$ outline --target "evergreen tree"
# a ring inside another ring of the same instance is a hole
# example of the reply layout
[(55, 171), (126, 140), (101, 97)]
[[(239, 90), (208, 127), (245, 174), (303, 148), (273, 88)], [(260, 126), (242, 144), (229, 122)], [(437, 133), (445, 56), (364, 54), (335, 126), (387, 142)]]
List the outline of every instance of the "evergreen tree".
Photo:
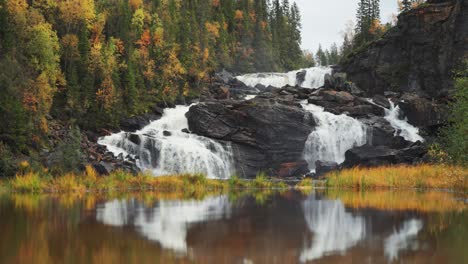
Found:
[(410, 10), (412, 5), (411, 0), (402, 0), (401, 5), (402, 3), (402, 11), (406, 11)]
[(325, 66), (329, 65), (328, 58), (326, 52), (323, 50), (321, 45), (320, 44), (317, 52), (316, 55), (316, 62), (321, 66)]

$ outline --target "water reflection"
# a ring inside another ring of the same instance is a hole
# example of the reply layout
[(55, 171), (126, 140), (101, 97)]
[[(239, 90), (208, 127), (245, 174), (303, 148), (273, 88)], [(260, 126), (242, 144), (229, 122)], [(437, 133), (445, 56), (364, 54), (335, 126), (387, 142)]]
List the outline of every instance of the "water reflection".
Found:
[(231, 209), (227, 195), (226, 196), (210, 197), (200, 201), (181, 201), (177, 200), (171, 201), (159, 201), (156, 206), (152, 208), (148, 208), (132, 199), (127, 201), (123, 200), (115, 200), (107, 203), (97, 208), (96, 219), (106, 224), (116, 226), (130, 225), (135, 227), (138, 232), (148, 239), (159, 243), (163, 248), (173, 250), (182, 253), (187, 253), (187, 241), (186, 243), (187, 232), (191, 225), (202, 222), (217, 220), (230, 217)]
[[(0, 263), (217, 263), (360, 263), (368, 261), (372, 263), (463, 263), (468, 257), (466, 246), (468, 242), (468, 213), (463, 195), (447, 193), (376, 192), (368, 193), (350, 192), (344, 193), (328, 190), (308, 195), (295, 191), (220, 195), (185, 198), (188, 194), (138, 194), (63, 196), (37, 196), (16, 194), (0, 195), (0, 228), (2, 235), (0, 242)], [(436, 207), (446, 205), (443, 209)]]
[(366, 232), (365, 225), (365, 218), (358, 216), (354, 216), (350, 213), (346, 212), (343, 203), (338, 200), (317, 200), (312, 196), (303, 202), (304, 217), (305, 217), (309, 231), (313, 233), (313, 240), (311, 245), (302, 250), (299, 261), (304, 262), (319, 259), (325, 255), (338, 252), (344, 254), (348, 248), (354, 246), (365, 237)]
[(423, 226), (423, 221), (416, 219), (412, 219), (404, 222), (402, 228), (399, 230), (394, 230), (393, 234), (386, 238), (384, 242), (384, 251), (389, 261), (393, 261), (398, 259), (399, 252), (408, 249), (414, 250), (412, 251), (418, 250), (419, 245), (416, 239), (418, 233), (422, 230)]

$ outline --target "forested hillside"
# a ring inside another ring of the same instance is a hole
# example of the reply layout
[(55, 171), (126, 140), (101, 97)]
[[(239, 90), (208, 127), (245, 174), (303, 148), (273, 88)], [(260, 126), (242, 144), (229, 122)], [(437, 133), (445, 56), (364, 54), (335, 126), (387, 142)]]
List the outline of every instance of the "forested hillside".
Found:
[(0, 119), (0, 141), (9, 146), (14, 152), (25, 151), (32, 146), (39, 147), (48, 134), (50, 119), (70, 120), (83, 129), (97, 129), (104, 126), (112, 127), (123, 117), (141, 113), (157, 103), (180, 101), (187, 97), (195, 97), (206, 85), (215, 71), (223, 68), (236, 72), (269, 71), (291, 70), (303, 66), (303, 56), (300, 47), (300, 17), (298, 7), (287, 0), (280, 1), (254, 0), (116, 0), (0, 0)]

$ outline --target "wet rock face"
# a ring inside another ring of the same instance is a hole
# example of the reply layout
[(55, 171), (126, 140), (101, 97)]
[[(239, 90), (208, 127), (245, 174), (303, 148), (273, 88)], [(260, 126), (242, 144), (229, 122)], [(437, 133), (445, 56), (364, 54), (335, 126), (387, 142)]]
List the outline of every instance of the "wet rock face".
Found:
[(369, 98), (375, 94), (382, 94), (386, 91), (409, 92), (428, 95), (433, 98), (446, 97), (452, 87), (451, 72), (468, 52), (468, 0), (439, 1), (432, 0), (421, 7), (401, 14), (398, 19), (398, 24), (381, 38), (373, 43), (367, 48), (351, 57), (347, 58), (342, 65), (342, 70), (347, 73), (347, 78), (366, 92)]
[(435, 135), (437, 132), (438, 128), (444, 125), (448, 117), (449, 110), (447, 105), (434, 102), (426, 98), (421, 97), (415, 94), (405, 93), (400, 99), (398, 104), (403, 111), (406, 117), (410, 123), (424, 129), (428, 134)]
[(134, 132), (138, 130), (140, 130), (151, 122), (160, 119), (163, 113), (163, 109), (160, 108), (156, 106), (152, 108), (150, 112), (145, 114), (127, 118), (121, 120), (120, 123), (120, 128), (125, 131), (130, 132)]
[(246, 177), (253, 177), (259, 171), (263, 171), (277, 173), (282, 164), (303, 161), (302, 154), (306, 140), (315, 126), (314, 118), (310, 113), (302, 109), (299, 104), (288, 104), (288, 101), (283, 101), (276, 99), (257, 98), (250, 101), (222, 101), (202, 103), (191, 107), (187, 115), (190, 130), (194, 133), (211, 138), (231, 142), (237, 165), (237, 170), (240, 175)]
[(299, 175), (304, 175), (308, 173), (309, 172), (308, 165), (307, 161), (303, 160), (302, 160), (298, 162), (282, 163), (278, 171), (278, 176), (281, 178), (286, 178), (295, 177)]
[(371, 103), (364, 98), (359, 97), (355, 96), (348, 92), (344, 91), (339, 91), (328, 89), (322, 89), (312, 94), (308, 99), (309, 103), (324, 107), (326, 111), (336, 114), (346, 114), (353, 117), (367, 117), (373, 115), (380, 116), (384, 116), (385, 112), (383, 108)]
[(379, 146), (364, 145), (366, 146), (357, 147), (347, 151), (345, 155), (346, 158), (343, 167), (349, 167), (362, 166), (369, 167), (386, 165), (401, 164), (401, 163), (412, 164), (422, 160), (427, 152), (427, 150), (425, 146), (419, 142), (416, 142), (408, 147), (399, 149), (381, 145)]

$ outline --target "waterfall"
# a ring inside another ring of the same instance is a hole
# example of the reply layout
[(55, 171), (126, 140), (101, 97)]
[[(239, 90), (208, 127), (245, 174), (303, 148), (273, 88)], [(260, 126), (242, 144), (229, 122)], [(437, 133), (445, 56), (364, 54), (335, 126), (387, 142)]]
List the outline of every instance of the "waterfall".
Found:
[[(325, 77), (326, 73), (331, 74), (332, 69), (328, 67), (311, 67), (313, 68), (302, 69), (285, 73), (262, 73), (248, 74), (235, 77), (247, 86), (254, 87), (258, 84), (266, 86), (271, 86), (279, 88), (283, 87), (287, 85), (292, 86), (298, 85), (305, 88), (318, 88), (324, 85)], [(305, 71), (306, 73), (304, 82), (298, 84), (297, 77), (297, 73), (301, 72)]]
[(172, 174), (187, 173), (202, 173), (206, 175), (210, 178), (221, 178), (225, 179), (230, 177), (233, 170), (233, 159), (231, 149), (229, 145), (223, 145), (216, 141), (208, 138), (188, 133), (188, 122), (185, 115), (188, 111), (190, 106), (176, 106), (175, 108), (165, 109), (162, 118), (151, 123), (143, 129), (132, 134), (122, 132), (101, 138), (98, 143), (107, 147), (108, 150), (117, 156), (122, 153), (125, 157), (128, 155), (134, 156), (137, 160), (137, 165), (143, 170), (150, 170), (155, 176)]
[(354, 216), (350, 213), (346, 212), (343, 203), (338, 200), (317, 200), (313, 197), (310, 197), (303, 202), (303, 207), (304, 215), (308, 228), (314, 235), (311, 245), (306, 245), (302, 251), (300, 257), (301, 262), (308, 262), (322, 257), (328, 254), (339, 252), (343, 253), (349, 248), (355, 245), (365, 237), (366, 231), (364, 218), (359, 216)]
[(415, 127), (408, 123), (407, 119), (403, 120), (399, 118), (400, 114), (400, 110), (399, 106), (395, 106), (395, 105), (390, 99), (389, 101), (391, 106), (390, 109), (385, 109), (386, 114), (385, 118), (392, 126), (396, 130), (395, 134), (401, 136), (407, 140), (413, 142), (419, 141), (423, 142), (424, 140), (419, 134), (419, 128)]
[(159, 243), (163, 248), (173, 250), (179, 253), (187, 253), (188, 249), (186, 238), (189, 228), (196, 223), (212, 220), (217, 220), (230, 217), (231, 213), (231, 205), (227, 196), (221, 196), (217, 197), (209, 197), (199, 201), (167, 201), (165, 200), (159, 201), (155, 207), (147, 209), (147, 207), (134, 199), (126, 200), (114, 200), (98, 206), (96, 213), (96, 219), (104, 224), (114, 226), (129, 226), (148, 239)]
[(355, 119), (346, 115), (337, 115), (327, 112), (321, 107), (311, 104), (304, 103), (303, 108), (312, 113), (317, 123), (316, 129), (309, 135), (304, 148), (304, 156), (309, 165), (309, 169), (315, 170), (315, 161), (331, 161), (340, 164), (345, 161), (345, 152), (353, 147), (365, 145), (367, 141), (367, 126)]

